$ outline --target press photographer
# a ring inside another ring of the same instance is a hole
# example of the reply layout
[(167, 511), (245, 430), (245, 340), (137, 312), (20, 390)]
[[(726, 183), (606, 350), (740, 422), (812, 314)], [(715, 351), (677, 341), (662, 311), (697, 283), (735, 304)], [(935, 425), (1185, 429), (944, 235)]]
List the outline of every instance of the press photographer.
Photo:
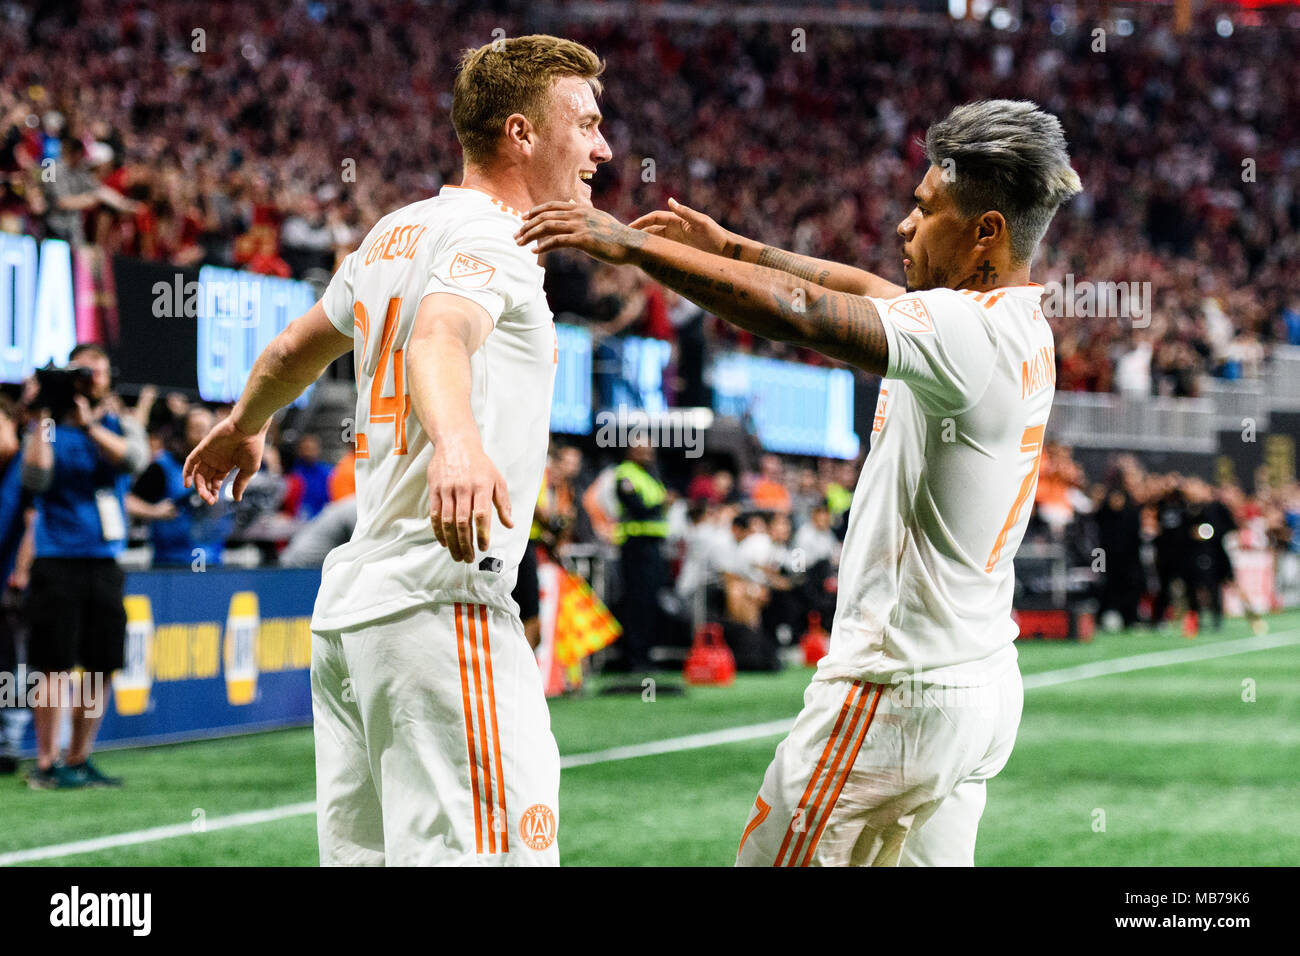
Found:
[[(123, 573), (115, 559), (125, 546), (124, 498), (132, 476), (148, 464), (149, 448), (143, 429), (132, 417), (121, 413), (121, 403), (112, 391), (109, 355), (98, 345), (82, 344), (73, 349), (66, 369), (41, 369), (27, 387), (28, 406), (35, 412), (24, 442), (22, 483), (34, 496), (37, 517), (27, 610), (29, 631), (28, 669), (44, 676), (33, 711), (39, 757), (27, 780), (33, 789), (115, 786), (121, 782), (102, 774), (89, 759), (108, 696), (108, 676), (123, 664), (126, 618), (123, 603)], [(61, 760), (57, 744), (64, 708), (71, 707), (71, 739)], [(84, 669), (78, 690), (69, 703), (63, 693), (76, 666)]]

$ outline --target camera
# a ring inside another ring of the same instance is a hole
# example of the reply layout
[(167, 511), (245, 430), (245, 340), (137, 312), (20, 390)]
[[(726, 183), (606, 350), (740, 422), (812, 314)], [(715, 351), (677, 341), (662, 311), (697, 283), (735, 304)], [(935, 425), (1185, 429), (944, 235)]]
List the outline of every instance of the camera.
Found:
[(80, 395), (90, 398), (93, 382), (93, 372), (89, 368), (77, 366), (59, 368), (51, 365), (35, 370), (39, 390), (30, 407), (47, 409), (56, 421), (71, 411), (75, 404), (75, 396)]

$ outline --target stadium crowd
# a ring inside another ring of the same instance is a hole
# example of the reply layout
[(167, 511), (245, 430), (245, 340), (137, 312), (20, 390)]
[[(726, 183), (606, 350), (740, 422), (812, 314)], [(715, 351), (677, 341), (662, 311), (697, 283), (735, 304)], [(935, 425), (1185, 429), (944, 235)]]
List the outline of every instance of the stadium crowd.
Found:
[[(964, 26), (809, 30), (806, 53), (792, 51), (788, 26), (538, 23), (468, 4), (360, 3), (235, 1), (196, 12), (178, 1), (142, 6), (85, 0), (73, 6), (5, 7), (0, 16), (0, 231), (66, 239), (90, 257), (125, 255), (189, 266), (208, 263), (323, 281), (381, 215), (459, 178), (460, 154), (446, 117), (457, 52), (485, 41), (498, 26), (547, 28), (590, 44), (610, 60), (602, 106), (617, 159), (596, 176), (596, 202), (626, 221), (676, 196), (747, 236), (900, 277), (894, 226), (910, 205), (925, 126), (953, 103), (984, 96), (1031, 97), (1062, 117), (1087, 190), (1054, 224), (1035, 277), (1048, 282), (1150, 282), (1154, 297), (1147, 328), (1106, 316), (1054, 313), (1058, 390), (1193, 396), (1206, 373), (1230, 379), (1259, 375), (1273, 345), (1300, 341), (1300, 165), (1300, 93), (1300, 30), (1254, 30), (1217, 43), (1210, 20), (1176, 37), (1153, 9), (1100, 53), (1089, 22), (1057, 29), (1050, 15), (1028, 17), (1015, 32)], [(690, 634), (702, 619), (725, 621), (742, 667), (779, 667), (779, 651), (832, 619), (840, 544), (860, 463), (767, 454), (749, 464), (711, 458), (662, 490), (664, 574), (651, 598), (661, 634)], [(91, 413), (66, 410), (60, 426), (95, 435), (101, 448), (82, 463), (114, 487), (127, 522), (120, 542), (140, 564), (198, 568), (230, 563), (313, 566), (350, 534), (355, 517), (353, 456), (327, 461), (318, 435), (273, 427), (262, 468), (239, 501), (206, 505), (180, 482), (180, 462), (229, 409), (146, 387), (130, 408), (104, 385)], [(1255, 493), (1174, 474), (1147, 474), (1132, 457), (1117, 457), (1105, 473), (1087, 475), (1064, 446), (1049, 446), (1042, 460), (1031, 537), (1068, 544), (1102, 610), (1123, 623), (1161, 625), (1171, 604), (1221, 617), (1220, 586), (1234, 577), (1224, 539), (1295, 562), (1300, 554), (1300, 486), (1256, 477)], [(820, 364), (817, 354), (744, 336), (640, 275), (556, 253), (548, 258), (547, 292), (557, 317), (589, 324), (596, 340), (636, 333), (674, 344), (670, 405), (707, 405), (705, 359), (710, 350), (739, 349)], [(18, 439), (43, 422), (32, 385), (19, 403), (0, 401), (0, 565), (6, 590), (0, 668), (8, 667), (37, 558), (82, 561), (74, 516), (65, 542), (33, 542), (33, 516), (51, 494), (26, 473)], [(534, 545), (553, 554), (582, 547), (613, 562), (627, 491), (610, 451), (555, 445)], [(44, 730), (41, 771), (92, 774), (90, 729), (59, 764)], [(618, 605), (643, 579), (625, 572), (606, 595)], [(84, 494), (62, 505), (83, 518), (96, 503)], [(659, 482), (652, 455), (642, 466)], [(46, 657), (61, 668), (63, 647)]]
[[(636, 17), (620, 23), (534, 23), (529, 14), (464, 2), (378, 4), (244, 0), (195, 10), (179, 1), (140, 5), (84, 0), (72, 6), (6, 7), (0, 33), (0, 229), (92, 243), (94, 249), (186, 264), (237, 265), (260, 273), (324, 278), (380, 215), (457, 180), (460, 154), (447, 119), (455, 58), (501, 28), (513, 33), (544, 27), (590, 44), (609, 60), (602, 109), (617, 158), (595, 178), (596, 203), (627, 220), (676, 196), (740, 232), (807, 254), (847, 261), (897, 279), (900, 267), (893, 225), (908, 211), (924, 127), (952, 104), (979, 97), (1031, 97), (1061, 117), (1087, 191), (1055, 223), (1037, 270), (1037, 281), (1150, 282), (1154, 300), (1144, 329), (1109, 316), (1055, 316), (1060, 389), (1194, 395), (1202, 372), (1234, 379), (1257, 374), (1273, 343), (1300, 343), (1300, 293), (1287, 279), (1300, 264), (1300, 31), (1264, 27), (1221, 38), (1208, 11), (1185, 36), (1174, 35), (1165, 9), (1136, 10), (1131, 31), (1108, 30), (1098, 49), (1097, 24), (1026, 11), (1016, 31), (938, 21), (927, 28), (812, 27), (798, 53), (788, 25), (671, 25)], [(734, 332), (680, 310), (644, 279), (609, 280), (585, 262), (553, 256), (548, 287), (556, 312), (586, 317), (610, 334), (625, 331), (691, 343), (704, 334), (716, 345), (822, 361), (817, 356)]]
[(1227, 482), (1214, 486), (1200, 477), (1147, 471), (1131, 453), (1111, 456), (1103, 473), (1088, 476), (1066, 446), (1048, 443), (1042, 457), (1027, 541), (1055, 541), (1064, 545), (1070, 565), (1086, 570), (1080, 580), (1103, 618), (1110, 616), (1113, 626), (1163, 625), (1175, 606), (1194, 616), (1183, 623), (1192, 634), (1199, 626), (1199, 611), (1208, 610), (1212, 627), (1222, 626), (1224, 589), (1234, 590), (1246, 611), (1262, 613), (1276, 609), (1270, 606), (1254, 606), (1238, 585), (1230, 552), (1268, 554), (1275, 565), (1278, 590), (1293, 589), (1300, 559), (1300, 483), (1275, 481), (1264, 467), (1254, 476), (1255, 494), (1246, 494), (1238, 484)]

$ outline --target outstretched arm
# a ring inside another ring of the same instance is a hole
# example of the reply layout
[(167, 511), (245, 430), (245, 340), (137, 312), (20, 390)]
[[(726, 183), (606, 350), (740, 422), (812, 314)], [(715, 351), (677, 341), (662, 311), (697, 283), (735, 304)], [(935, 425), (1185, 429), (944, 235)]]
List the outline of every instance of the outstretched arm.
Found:
[(252, 434), (263, 430), (275, 412), (292, 402), (325, 371), (332, 362), (352, 349), (353, 338), (338, 331), (326, 315), (322, 303), (318, 301), (310, 310), (292, 322), (270, 342), (254, 363), (242, 394), (229, 416), (241, 432)]
[(562, 247), (576, 248), (611, 264), (635, 264), (653, 278), (734, 325), (764, 337), (815, 349), (829, 356), (874, 373), (885, 374), (889, 351), (882, 321), (873, 303), (863, 296), (834, 291), (816, 283), (779, 270), (713, 254), (627, 226), (597, 209), (552, 201), (530, 211), (516, 239), (521, 245), (535, 241), (538, 253)]
[(776, 269), (832, 290), (851, 294), (890, 298), (905, 293), (905, 288), (867, 271), (831, 261), (798, 255), (745, 237), (724, 228), (707, 215), (670, 199), (670, 209), (651, 212), (630, 223), (630, 227), (680, 242), (701, 250), (728, 258)]
[(183, 467), (183, 479), (186, 487), (193, 487), (208, 504), (215, 504), (220, 486), (231, 471), (238, 471), (231, 491), (235, 500), (240, 500), (244, 489), (260, 466), (265, 434), (273, 413), (294, 400), (337, 358), (352, 348), (352, 338), (339, 332), (326, 315), (319, 300), (310, 310), (292, 322), (271, 341), (255, 362), (243, 392), (230, 415), (217, 424), (187, 457)]

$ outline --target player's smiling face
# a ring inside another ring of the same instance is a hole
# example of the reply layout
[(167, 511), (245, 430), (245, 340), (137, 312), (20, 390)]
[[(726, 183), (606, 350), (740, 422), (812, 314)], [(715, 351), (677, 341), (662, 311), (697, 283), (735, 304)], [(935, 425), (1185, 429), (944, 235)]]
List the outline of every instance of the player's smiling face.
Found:
[(956, 284), (971, 273), (969, 262), (976, 233), (975, 225), (960, 216), (950, 195), (940, 167), (932, 165), (914, 193), (915, 207), (897, 227), (897, 233), (903, 241), (902, 253), (906, 287), (910, 291), (919, 291), (935, 288), (955, 288)]
[(539, 203), (555, 200), (574, 200), (581, 204), (590, 204), (592, 191), (589, 181), (599, 164), (611, 160), (612, 153), (600, 130), (601, 115), (591, 88), (585, 79), (575, 76), (558, 78), (552, 87), (547, 113), (537, 132), (537, 143), (530, 170), (530, 190), (534, 202)]

